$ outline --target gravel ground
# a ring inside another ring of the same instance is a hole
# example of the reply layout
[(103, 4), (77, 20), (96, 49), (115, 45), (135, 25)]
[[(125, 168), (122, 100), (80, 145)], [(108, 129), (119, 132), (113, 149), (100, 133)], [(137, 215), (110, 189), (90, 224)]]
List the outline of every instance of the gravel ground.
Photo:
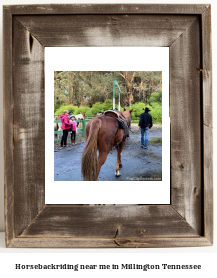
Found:
[[(109, 154), (105, 163), (102, 167), (98, 178), (102, 181), (117, 181), (158, 180), (162, 180), (162, 126), (155, 124), (150, 131), (149, 136), (149, 142), (148, 149), (144, 149), (140, 147), (140, 132), (138, 132), (138, 124), (132, 124), (132, 131), (128, 140), (122, 153), (122, 161), (123, 167), (120, 169), (121, 177), (115, 177), (115, 167), (117, 155), (116, 149), (112, 150)], [(75, 146), (72, 146), (70, 142), (67, 148), (59, 149), (60, 143), (56, 143), (54, 147), (54, 181), (81, 181), (81, 155), (85, 142), (84, 138), (79, 138)]]

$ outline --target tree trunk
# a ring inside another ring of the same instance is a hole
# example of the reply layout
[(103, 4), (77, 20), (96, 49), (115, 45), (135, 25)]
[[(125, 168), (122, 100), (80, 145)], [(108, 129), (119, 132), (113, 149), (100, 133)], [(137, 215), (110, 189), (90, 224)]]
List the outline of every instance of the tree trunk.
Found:
[(130, 107), (134, 99), (133, 94), (133, 88), (131, 87), (129, 88), (128, 89), (128, 99), (129, 105)]

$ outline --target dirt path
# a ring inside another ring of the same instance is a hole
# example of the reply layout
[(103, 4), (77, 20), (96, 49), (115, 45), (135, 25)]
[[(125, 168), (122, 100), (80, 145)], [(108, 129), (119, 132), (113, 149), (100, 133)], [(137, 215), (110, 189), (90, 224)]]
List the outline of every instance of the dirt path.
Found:
[[(136, 133), (130, 133), (130, 137), (127, 141), (126, 145), (122, 153), (122, 162), (123, 166), (120, 170), (121, 176), (117, 178), (115, 175), (115, 168), (117, 153), (115, 149), (110, 152), (104, 165), (102, 166), (99, 177), (100, 181), (115, 181), (158, 180), (162, 179), (162, 125), (154, 125), (149, 134), (149, 142), (148, 149), (144, 149), (140, 147), (140, 135), (137, 124), (132, 124), (132, 131)], [(54, 181), (81, 181), (81, 155), (85, 143), (83, 138), (81, 138), (76, 146), (69, 145), (68, 147), (60, 150), (59, 145), (55, 145), (54, 160)]]

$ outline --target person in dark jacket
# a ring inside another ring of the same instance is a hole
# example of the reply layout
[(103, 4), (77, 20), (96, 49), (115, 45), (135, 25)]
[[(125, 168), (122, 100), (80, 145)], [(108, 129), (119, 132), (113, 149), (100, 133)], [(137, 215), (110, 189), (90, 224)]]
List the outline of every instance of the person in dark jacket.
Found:
[[(153, 125), (152, 122), (152, 116), (147, 112), (150, 112), (149, 108), (146, 107), (144, 110), (146, 111), (140, 115), (139, 126), (140, 131), (141, 129), (141, 147), (147, 149), (148, 145), (149, 135), (149, 128), (150, 130)], [(145, 135), (145, 140), (144, 138)]]

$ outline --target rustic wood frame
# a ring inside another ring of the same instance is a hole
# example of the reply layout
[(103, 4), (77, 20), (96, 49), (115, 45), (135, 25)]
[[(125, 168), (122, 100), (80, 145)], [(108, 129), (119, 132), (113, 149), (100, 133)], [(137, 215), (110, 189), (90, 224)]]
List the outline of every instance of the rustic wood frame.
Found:
[[(211, 5), (153, 5), (145, 4), (89, 5), (82, 4), (78, 5), (34, 5), (4, 6), (4, 136), (5, 170), (5, 203), (6, 247), (158, 247), (207, 246), (213, 244), (213, 216), (212, 107), (212, 92), (211, 35)], [(45, 205), (44, 199), (45, 175), (44, 129), (39, 120), (44, 117), (44, 47), (49, 46), (155, 46), (170, 47), (170, 107), (171, 129), (171, 205), (92, 206), (82, 205)]]

